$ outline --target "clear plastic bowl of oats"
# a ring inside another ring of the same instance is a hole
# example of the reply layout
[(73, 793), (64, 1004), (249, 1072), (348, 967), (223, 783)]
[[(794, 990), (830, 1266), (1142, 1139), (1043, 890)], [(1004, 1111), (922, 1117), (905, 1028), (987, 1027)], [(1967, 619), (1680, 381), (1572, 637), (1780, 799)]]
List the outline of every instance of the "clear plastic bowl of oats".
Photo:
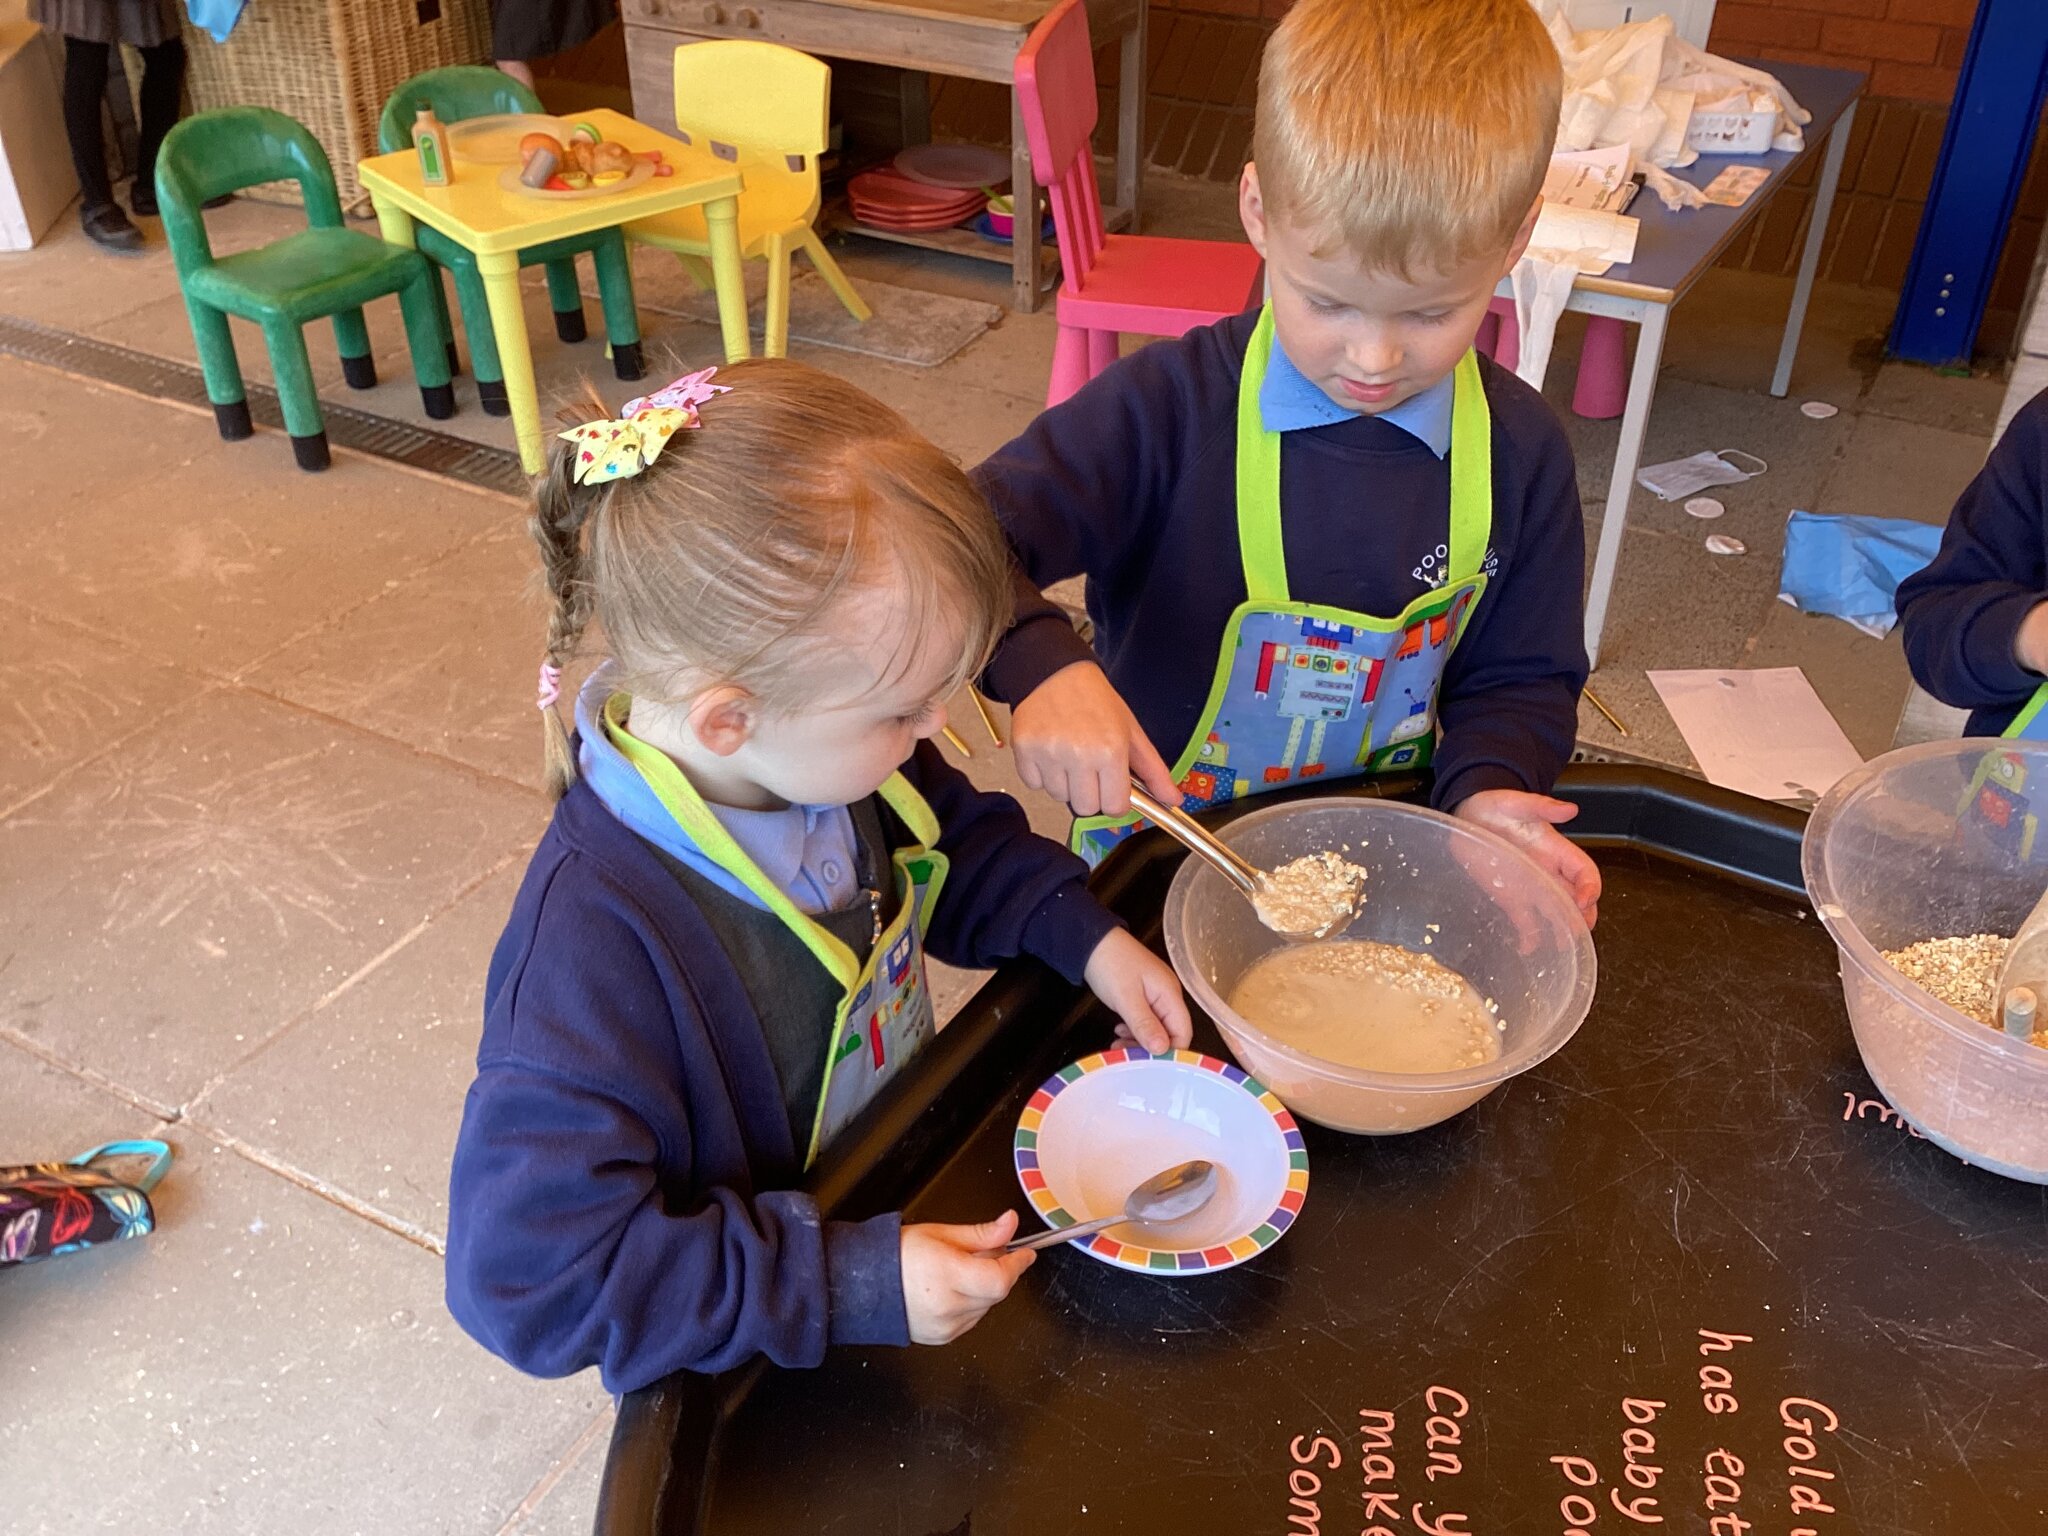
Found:
[[(1388, 1134), (1422, 1129), (1451, 1117), (1561, 1049), (1585, 1020), (1594, 995), (1596, 964), (1591, 936), (1565, 888), (1506, 841), (1443, 814), (1389, 800), (1335, 797), (1286, 803), (1253, 812), (1217, 830), (1222, 840), (1255, 865), (1269, 870), (1305, 855), (1333, 850), (1365, 870), (1364, 903), (1336, 943), (1340, 963), (1365, 958), (1363, 976), (1340, 975), (1334, 994), (1326, 977), (1303, 984), (1322, 1016), (1261, 1028), (1231, 1003), (1290, 942), (1265, 927), (1241, 894), (1201, 860), (1186, 859), (1171, 885), (1162, 918), (1169, 957), (1195, 1002), (1215, 1023), (1236, 1060), (1298, 1115), (1342, 1132)], [(1443, 1059), (1464, 1062), (1441, 1070), (1388, 1070), (1410, 1033), (1399, 1024), (1413, 1011), (1430, 1031), (1454, 1019), (1470, 1023), (1484, 1050), (1448, 1051)]]
[[(1884, 1097), (1921, 1134), (1967, 1162), (2016, 1179), (2048, 1184), (2048, 1049), (2006, 1034), (1989, 1020), (1999, 940), (2011, 935), (2048, 886), (2048, 743), (1969, 739), (1924, 744), (1883, 755), (1842, 779), (1814, 810), (1801, 853), (1808, 894), (1838, 948), (1847, 1012), (1865, 1068)], [(1887, 957), (1894, 953), (1923, 980), (1913, 980)]]

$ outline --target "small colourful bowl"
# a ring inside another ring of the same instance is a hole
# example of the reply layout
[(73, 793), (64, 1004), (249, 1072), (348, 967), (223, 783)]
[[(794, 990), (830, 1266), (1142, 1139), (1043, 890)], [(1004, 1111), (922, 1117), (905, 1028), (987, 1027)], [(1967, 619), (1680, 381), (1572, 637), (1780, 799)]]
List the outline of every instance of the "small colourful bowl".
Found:
[(1008, 194), (989, 198), (986, 207), (986, 216), (989, 229), (993, 235), (1006, 239), (1014, 238), (1014, 202)]
[(1178, 1222), (1156, 1227), (1124, 1223), (1072, 1244), (1107, 1264), (1147, 1273), (1184, 1275), (1224, 1270), (1249, 1260), (1276, 1243), (1298, 1217), (1308, 1186), (1308, 1159), (1300, 1129), (1286, 1107), (1258, 1081), (1228, 1062), (1187, 1050), (1153, 1054), (1134, 1047), (1109, 1050), (1064, 1067), (1037, 1089), (1020, 1117), (1012, 1151), (1019, 1181), (1029, 1201), (1048, 1227), (1064, 1227), (1118, 1211), (1131, 1188), (1169, 1167), (1200, 1157), (1218, 1166), (1219, 1187), (1204, 1208)]

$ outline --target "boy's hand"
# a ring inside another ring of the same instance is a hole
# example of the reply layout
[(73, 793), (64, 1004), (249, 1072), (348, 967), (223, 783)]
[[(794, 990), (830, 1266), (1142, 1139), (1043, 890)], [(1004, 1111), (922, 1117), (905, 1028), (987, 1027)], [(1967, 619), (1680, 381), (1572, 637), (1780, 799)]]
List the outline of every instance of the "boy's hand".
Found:
[(1470, 796), (1454, 808), (1454, 814), (1513, 841), (1566, 886), (1590, 928), (1595, 924), (1602, 879), (1591, 857), (1555, 830), (1578, 815), (1576, 806), (1547, 796), (1516, 790), (1485, 790)]
[(2048, 601), (2035, 605), (2024, 617), (2015, 639), (2015, 658), (2023, 668), (2038, 675), (2048, 675)]
[(972, 1328), (1010, 1289), (1037, 1256), (1029, 1250), (1006, 1254), (992, 1252), (1014, 1236), (1018, 1215), (1011, 1209), (992, 1221), (976, 1225), (916, 1224), (902, 1228), (900, 1246), (902, 1278), (911, 1341), (931, 1345), (950, 1343)]
[(1099, 666), (1091, 662), (1076, 662), (1053, 674), (1014, 707), (1011, 722), (1012, 751), (1023, 783), (1066, 803), (1076, 815), (1124, 815), (1129, 809), (1129, 779), (1134, 775), (1161, 801), (1177, 804), (1181, 798), (1169, 768)]
[(1177, 978), (1171, 968), (1124, 929), (1113, 929), (1101, 940), (1087, 962), (1083, 979), (1097, 997), (1119, 1016), (1118, 1038), (1133, 1040), (1151, 1053), (1190, 1046), (1192, 1035), (1191, 1019)]

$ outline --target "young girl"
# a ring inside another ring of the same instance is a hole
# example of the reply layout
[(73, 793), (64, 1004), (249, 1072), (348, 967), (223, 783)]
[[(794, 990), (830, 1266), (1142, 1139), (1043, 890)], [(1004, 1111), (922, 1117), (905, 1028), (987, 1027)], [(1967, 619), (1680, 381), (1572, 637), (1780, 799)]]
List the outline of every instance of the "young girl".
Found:
[[(472, 1336), (521, 1369), (554, 1377), (597, 1364), (610, 1391), (627, 1392), (681, 1369), (716, 1373), (762, 1353), (782, 1366), (816, 1365), (828, 1344), (943, 1343), (960, 1335), (1006, 1294), (1031, 1257), (993, 1253), (1015, 1229), (1014, 1211), (975, 1227), (828, 1222), (794, 1185), (806, 1165), (934, 1032), (922, 953), (970, 967), (1029, 953), (1093, 989), (1150, 1048), (1188, 1042), (1188, 1016), (1172, 973), (1087, 895), (1080, 861), (1032, 834), (1014, 800), (976, 791), (933, 747), (948, 697), (984, 663), (1010, 610), (1009, 557), (995, 521), (959, 469), (892, 412), (845, 382), (788, 361), (759, 360), (693, 376), (562, 437), (530, 522), (554, 598), (540, 693), (556, 807), (489, 968), (484, 1034), (454, 1158), (446, 1274), (450, 1309)], [(581, 691), (572, 742), (552, 707), (561, 670), (591, 619), (600, 622), (611, 657)]]

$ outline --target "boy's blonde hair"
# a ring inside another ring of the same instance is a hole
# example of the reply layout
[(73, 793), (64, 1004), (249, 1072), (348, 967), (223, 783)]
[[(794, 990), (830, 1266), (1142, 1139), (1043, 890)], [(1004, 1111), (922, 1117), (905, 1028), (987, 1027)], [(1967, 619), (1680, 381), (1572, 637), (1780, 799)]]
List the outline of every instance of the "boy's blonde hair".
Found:
[[(919, 645), (940, 634), (954, 647), (948, 693), (982, 669), (1008, 621), (1012, 599), (1009, 549), (989, 508), (960, 467), (883, 404), (836, 377), (799, 363), (763, 358), (719, 369), (716, 381), (731, 388), (702, 405), (700, 427), (675, 433), (658, 460), (634, 477), (593, 486), (576, 484), (574, 445), (559, 441), (536, 487), (529, 529), (539, 549), (553, 605), (546, 640), (546, 663), (564, 666), (594, 617), (630, 691), (674, 703), (676, 689), (735, 683), (781, 714), (818, 702), (813, 661), (846, 638), (831, 628), (843, 600), (856, 592), (886, 589), (902, 604), (896, 665), (907, 670)], [(559, 712), (545, 708), (547, 782), (558, 796), (575, 776)], [(609, 414), (592, 396), (585, 417)]]
[(1266, 45), (1259, 74), (1253, 156), (1266, 218), (1308, 233), (1321, 256), (1345, 247), (1366, 269), (1401, 275), (1447, 271), (1510, 245), (1538, 194), (1558, 127), (1563, 70), (1554, 44), (1528, 0), (1298, 0)]

